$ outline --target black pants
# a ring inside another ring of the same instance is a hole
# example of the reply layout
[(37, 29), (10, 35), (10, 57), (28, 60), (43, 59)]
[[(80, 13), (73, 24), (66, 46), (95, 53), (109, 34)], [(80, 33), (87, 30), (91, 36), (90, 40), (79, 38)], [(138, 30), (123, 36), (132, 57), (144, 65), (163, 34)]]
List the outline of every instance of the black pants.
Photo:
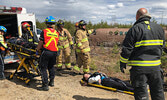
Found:
[(44, 50), (41, 55), (40, 60), (39, 67), (41, 72), (42, 82), (44, 84), (48, 84), (48, 79), (47, 68), (49, 73), (49, 78), (50, 80), (54, 79), (55, 75), (55, 72), (54, 65), (56, 62), (56, 60), (57, 52), (48, 51)]
[(131, 78), (132, 85), (134, 88), (134, 94), (135, 100), (149, 100), (148, 92), (147, 88), (147, 84), (149, 85), (150, 91), (151, 96), (152, 100), (165, 100), (164, 95), (164, 93), (162, 83), (161, 73), (160, 70), (156, 71), (141, 73), (137, 73), (133, 70), (130, 70), (130, 80)]
[(5, 77), (4, 74), (4, 61), (2, 56), (1, 55), (0, 53), (0, 78), (4, 78)]
[(101, 83), (104, 87), (105, 86), (115, 88), (121, 90), (129, 91), (133, 91), (132, 85), (128, 82), (123, 81), (117, 78), (114, 78), (110, 77), (108, 78), (104, 78)]

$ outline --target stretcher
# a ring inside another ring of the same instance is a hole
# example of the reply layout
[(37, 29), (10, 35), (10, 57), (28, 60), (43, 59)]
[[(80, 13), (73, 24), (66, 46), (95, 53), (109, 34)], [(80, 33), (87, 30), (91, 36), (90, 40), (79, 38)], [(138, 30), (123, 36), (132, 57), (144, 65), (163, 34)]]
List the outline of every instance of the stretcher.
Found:
[[(39, 55), (36, 55), (36, 50), (23, 47), (23, 46), (15, 44), (7, 43), (9, 48), (10, 48), (10, 51), (15, 53), (18, 57), (20, 61), (18, 66), (17, 67), (17, 68), (14, 73), (10, 73), (12, 74), (7, 78), (12, 79), (13, 79), (14, 76), (16, 76), (16, 78), (20, 79), (24, 81), (25, 81), (26, 84), (30, 84), (29, 83), (34, 77), (39, 76), (40, 76), (40, 72), (38, 66)], [(23, 71), (20, 69), (24, 69)]]
[[(86, 83), (90, 86), (92, 86), (104, 89), (110, 90), (115, 92), (126, 93), (124, 94), (134, 95), (134, 93), (133, 92), (120, 90), (115, 88), (103, 86), (101, 85), (89, 83)], [(83, 84), (86, 82), (82, 80), (80, 82)]]

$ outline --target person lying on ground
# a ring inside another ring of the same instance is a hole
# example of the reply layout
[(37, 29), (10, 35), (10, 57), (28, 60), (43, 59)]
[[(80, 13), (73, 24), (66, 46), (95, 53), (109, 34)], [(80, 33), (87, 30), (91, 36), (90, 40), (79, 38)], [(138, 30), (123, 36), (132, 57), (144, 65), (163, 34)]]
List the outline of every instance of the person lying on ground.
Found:
[(83, 76), (82, 80), (85, 81), (85, 84), (82, 85), (87, 85), (89, 83), (97, 84), (102, 85), (108, 87), (110, 87), (115, 88), (120, 90), (129, 91), (133, 92), (133, 88), (131, 84), (128, 82), (121, 80), (117, 78), (111, 77), (109, 77), (103, 73), (96, 72), (92, 74), (91, 73), (85, 74)]

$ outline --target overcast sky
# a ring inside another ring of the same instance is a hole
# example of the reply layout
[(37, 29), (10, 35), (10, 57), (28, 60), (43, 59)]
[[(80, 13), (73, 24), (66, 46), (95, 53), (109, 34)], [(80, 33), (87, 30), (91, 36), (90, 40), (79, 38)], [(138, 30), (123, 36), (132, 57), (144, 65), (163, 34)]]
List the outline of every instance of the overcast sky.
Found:
[(48, 16), (53, 16), (57, 19), (55, 20), (61, 19), (70, 20), (74, 22), (78, 21), (82, 19), (88, 21), (86, 22), (91, 21), (91, 22), (96, 23), (100, 22), (101, 20), (106, 21), (109, 23), (107, 24), (114, 23), (120, 23), (125, 24), (134, 23), (135, 21), (135, 17), (136, 11), (140, 8), (147, 8), (149, 12), (152, 16), (154, 18), (160, 23), (167, 24), (167, 0), (0, 0), (0, 5), (11, 6), (17, 6), (26, 8), (28, 13), (34, 13), (36, 14), (36, 18), (40, 21), (44, 21), (44, 19)]

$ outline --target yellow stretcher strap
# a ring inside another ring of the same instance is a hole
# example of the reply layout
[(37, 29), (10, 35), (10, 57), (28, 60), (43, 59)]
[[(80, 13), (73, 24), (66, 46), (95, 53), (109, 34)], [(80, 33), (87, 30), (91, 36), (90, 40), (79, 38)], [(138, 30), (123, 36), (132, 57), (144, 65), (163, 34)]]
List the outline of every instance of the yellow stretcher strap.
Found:
[[(133, 95), (134, 95), (134, 93), (129, 91), (125, 91), (116, 89), (117, 88), (108, 87), (96, 84), (88, 83), (88, 85), (97, 87), (105, 89), (114, 91), (128, 94)], [(82, 81), (81, 79), (81, 83), (84, 83), (83, 79)]]

